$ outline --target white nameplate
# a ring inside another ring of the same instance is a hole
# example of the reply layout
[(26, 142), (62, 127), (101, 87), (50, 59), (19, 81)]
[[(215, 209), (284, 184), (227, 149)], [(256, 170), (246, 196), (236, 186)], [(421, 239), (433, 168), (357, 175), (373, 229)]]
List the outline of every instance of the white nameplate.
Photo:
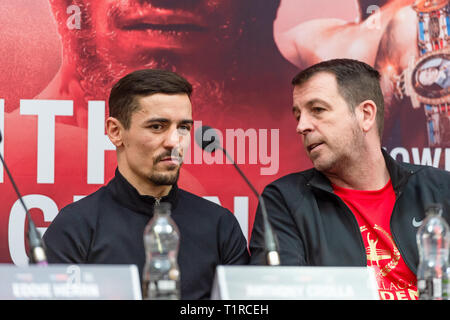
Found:
[(0, 264), (0, 300), (40, 300), (44, 299), (53, 300), (109, 300), (113, 299), (138, 300), (142, 299), (141, 286), (137, 267), (134, 265), (50, 265), (46, 267), (38, 266), (17, 267), (11, 264)]
[(211, 299), (227, 300), (292, 300), (379, 300), (379, 295), (374, 270), (366, 267), (306, 267), (284, 266), (217, 266)]

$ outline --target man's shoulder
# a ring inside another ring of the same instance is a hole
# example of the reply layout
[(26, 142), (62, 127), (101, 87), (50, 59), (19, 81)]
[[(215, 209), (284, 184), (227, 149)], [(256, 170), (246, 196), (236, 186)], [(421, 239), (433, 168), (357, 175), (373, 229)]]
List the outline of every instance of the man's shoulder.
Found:
[(106, 202), (102, 200), (107, 196), (107, 189), (104, 185), (96, 191), (69, 204), (62, 208), (60, 213), (71, 214), (75, 213), (78, 215), (82, 215), (92, 216), (93, 212), (98, 211), (97, 208), (101, 207), (101, 204)]
[(198, 219), (197, 221), (209, 222), (210, 224), (223, 223), (235, 223), (236, 218), (232, 212), (228, 209), (210, 200), (201, 197), (185, 190), (179, 188), (179, 197), (178, 210), (185, 210), (184, 214), (189, 213), (187, 216), (189, 216), (193, 219)]
[(395, 159), (394, 159), (390, 161), (392, 161), (399, 167), (409, 172), (414, 175), (435, 175), (443, 177), (450, 177), (450, 172), (430, 165), (418, 164), (400, 161)]
[(106, 209), (100, 204), (106, 202), (101, 200), (105, 194), (105, 187), (101, 187), (100, 189), (85, 197), (67, 205), (62, 208), (52, 222), (44, 235), (45, 242), (52, 238), (55, 242), (55, 238), (62, 236), (62, 234), (69, 235), (67, 234), (76, 235), (84, 234), (88, 230), (93, 230), (96, 226), (98, 217), (100, 212)]
[(179, 198), (181, 202), (181, 205), (188, 205), (196, 208), (200, 210), (206, 210), (211, 212), (220, 213), (224, 213), (228, 211), (230, 211), (214, 202), (207, 199), (201, 197), (190, 192), (180, 188), (179, 191)]
[(447, 189), (450, 188), (450, 172), (442, 169), (431, 166), (423, 165), (418, 165), (406, 163), (401, 164), (407, 168), (411, 170), (411, 172), (418, 180), (422, 184), (426, 184), (426, 182), (434, 184), (443, 187)]
[(296, 172), (295, 172), (285, 175), (275, 180), (269, 184), (268, 184), (266, 188), (272, 186), (280, 188), (290, 188), (295, 187), (300, 188), (308, 182), (314, 175), (316, 171), (314, 168), (313, 168), (302, 171)]
[(418, 170), (416, 171), (423, 171), (424, 174), (431, 174), (440, 176), (450, 178), (450, 172), (442, 169), (431, 166), (425, 165), (409, 165)]

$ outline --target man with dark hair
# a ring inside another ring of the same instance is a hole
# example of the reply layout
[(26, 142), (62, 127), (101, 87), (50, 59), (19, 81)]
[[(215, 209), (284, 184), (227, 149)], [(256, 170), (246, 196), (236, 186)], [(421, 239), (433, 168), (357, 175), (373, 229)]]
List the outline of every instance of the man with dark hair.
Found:
[(190, 142), (190, 132), (193, 124), (190, 97), (192, 90), (191, 83), (178, 75), (167, 70), (138, 70), (119, 80), (110, 91), (110, 115), (106, 121), (107, 135), (116, 148), (118, 166), (114, 177), (109, 183), (92, 194), (63, 208), (53, 221), (44, 236), (49, 263), (136, 264), (141, 275), (145, 261), (143, 230), (152, 216), (155, 202), (169, 202), (172, 206), (172, 217), (180, 229), (180, 243), (178, 260), (181, 277), (181, 299), (208, 299), (210, 295), (216, 266), (220, 264), (246, 264), (249, 259), (246, 240), (234, 215), (226, 209), (179, 188), (177, 182), (184, 154)]
[[(431, 167), (400, 163), (391, 158), (381, 147), (383, 108), (378, 72), (363, 62), (347, 59), (335, 59), (314, 65), (300, 72), (293, 80), (293, 113), (298, 124), (296, 130), (301, 136), (305, 150), (313, 164), (314, 168), (285, 176), (268, 185), (264, 190), (263, 195), (270, 221), (278, 237), (281, 265), (334, 266), (369, 266), (375, 269), (381, 299), (417, 299), (416, 273), (419, 260), (416, 239), (416, 231), (428, 205), (440, 202), (444, 207), (444, 216), (449, 222), (450, 198), (450, 173)], [(251, 264), (262, 264), (264, 255), (263, 222), (259, 207), (255, 219), (250, 245)]]
[(380, 73), (365, 63), (359, 63), (355, 64), (354, 60), (337, 59), (322, 62), (317, 64), (313, 67), (306, 69), (295, 76), (291, 83), (295, 86), (300, 86), (309, 80), (315, 74), (322, 71), (332, 73), (335, 77), (339, 94), (343, 97), (348, 104), (353, 114), (355, 113), (355, 107), (365, 100), (371, 100), (377, 105), (376, 120), (380, 140), (383, 134), (384, 118), (384, 98), (379, 84), (380, 78)]
[(163, 70), (151, 70), (145, 69), (136, 71), (124, 77), (113, 86), (109, 98), (109, 115), (119, 120), (123, 125), (125, 129), (129, 129), (132, 114), (139, 108), (139, 104), (137, 100), (141, 97), (158, 93), (171, 94), (185, 93), (190, 99), (193, 90), (192, 85), (185, 79), (174, 73), (167, 72)]

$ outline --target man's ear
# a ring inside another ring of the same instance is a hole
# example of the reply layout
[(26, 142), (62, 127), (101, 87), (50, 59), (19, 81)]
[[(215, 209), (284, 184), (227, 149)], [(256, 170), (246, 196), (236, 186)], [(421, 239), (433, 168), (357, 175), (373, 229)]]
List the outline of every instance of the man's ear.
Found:
[(357, 106), (355, 111), (357, 112), (358, 116), (358, 120), (360, 124), (361, 129), (365, 132), (369, 132), (374, 127), (376, 131), (376, 119), (377, 107), (375, 103), (371, 100), (366, 100), (362, 102)]
[(106, 130), (108, 137), (113, 144), (117, 147), (119, 147), (123, 145), (123, 134), (125, 130), (121, 122), (116, 118), (112, 117), (108, 117), (105, 124)]

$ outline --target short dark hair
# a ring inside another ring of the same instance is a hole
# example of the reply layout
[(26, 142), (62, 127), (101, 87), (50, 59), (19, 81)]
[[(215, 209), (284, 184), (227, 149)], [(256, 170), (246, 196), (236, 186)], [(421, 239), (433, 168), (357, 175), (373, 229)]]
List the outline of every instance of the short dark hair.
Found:
[(109, 115), (117, 119), (121, 122), (125, 129), (129, 129), (132, 113), (139, 109), (137, 98), (143, 97), (158, 93), (171, 94), (187, 94), (190, 99), (193, 90), (192, 85), (183, 77), (171, 71), (156, 69), (141, 69), (133, 72), (123, 77), (112, 87), (109, 98)]
[(298, 73), (292, 80), (292, 85), (296, 86), (300, 86), (310, 79), (314, 75), (320, 72), (332, 73), (335, 76), (339, 93), (344, 99), (350, 107), (353, 113), (357, 105), (366, 100), (371, 100), (377, 105), (376, 121), (380, 140), (382, 137), (384, 126), (384, 99), (380, 85), (380, 73), (368, 64), (357, 60), (349, 59), (333, 59), (318, 63), (307, 68)]

